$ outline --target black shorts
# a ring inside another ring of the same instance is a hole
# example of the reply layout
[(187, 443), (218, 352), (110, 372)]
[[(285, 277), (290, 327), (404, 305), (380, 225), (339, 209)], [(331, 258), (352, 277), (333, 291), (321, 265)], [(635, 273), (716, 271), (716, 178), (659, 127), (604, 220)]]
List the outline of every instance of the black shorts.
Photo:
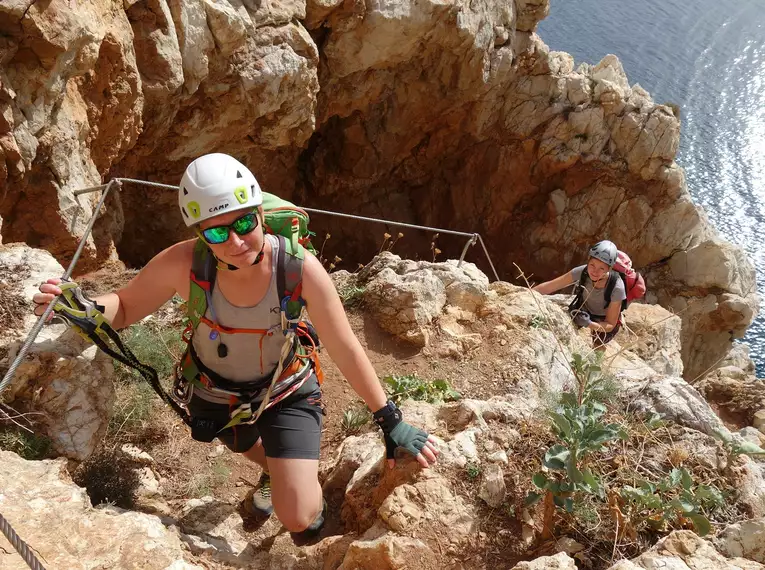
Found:
[[(237, 453), (247, 452), (261, 437), (266, 457), (293, 459), (319, 459), (322, 421), (321, 390), (316, 376), (313, 374), (296, 392), (262, 413), (255, 424), (242, 424), (228, 428), (218, 433), (216, 437), (231, 450)], [(204, 418), (222, 427), (229, 421), (230, 407), (226, 404), (213, 403), (194, 395), (187, 406), (192, 418)]]

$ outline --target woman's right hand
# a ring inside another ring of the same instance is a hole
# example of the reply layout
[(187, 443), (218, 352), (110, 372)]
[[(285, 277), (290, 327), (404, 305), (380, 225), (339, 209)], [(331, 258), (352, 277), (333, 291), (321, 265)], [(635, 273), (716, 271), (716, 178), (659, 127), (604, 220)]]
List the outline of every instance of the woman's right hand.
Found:
[(32, 300), (35, 303), (34, 314), (40, 316), (43, 314), (47, 307), (53, 300), (57, 296), (62, 294), (62, 290), (58, 286), (61, 282), (61, 278), (51, 278), (40, 285), (39, 292), (33, 295)]

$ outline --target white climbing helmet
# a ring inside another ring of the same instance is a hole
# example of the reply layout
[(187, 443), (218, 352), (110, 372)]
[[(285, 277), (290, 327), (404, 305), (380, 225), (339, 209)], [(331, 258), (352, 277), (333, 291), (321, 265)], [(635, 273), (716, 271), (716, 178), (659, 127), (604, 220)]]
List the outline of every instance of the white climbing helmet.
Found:
[(255, 177), (248, 168), (231, 156), (220, 153), (213, 153), (199, 157), (189, 164), (181, 180), (179, 191), (179, 204), (186, 226), (192, 226), (202, 221), (226, 212), (256, 207), (262, 205), (262, 194), (261, 189)]
[(616, 263), (618, 255), (618, 250), (616, 245), (612, 242), (607, 240), (603, 240), (592, 246), (589, 252), (589, 257), (597, 259), (607, 264), (610, 268)]

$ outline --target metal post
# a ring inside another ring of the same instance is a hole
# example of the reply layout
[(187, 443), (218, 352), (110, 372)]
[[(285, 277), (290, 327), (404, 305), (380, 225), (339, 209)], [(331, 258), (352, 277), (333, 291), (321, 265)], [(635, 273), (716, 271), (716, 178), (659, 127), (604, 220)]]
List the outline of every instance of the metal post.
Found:
[(484, 242), (480, 234), (476, 234), (479, 240), (484, 251), (487, 259), (494, 274), (497, 281), (501, 281), (493, 264), (488, 251)]
[(469, 247), (475, 245), (477, 238), (477, 234), (474, 234), (466, 243), (461, 253), (458, 263), (458, 267), (461, 267), (465, 256)]

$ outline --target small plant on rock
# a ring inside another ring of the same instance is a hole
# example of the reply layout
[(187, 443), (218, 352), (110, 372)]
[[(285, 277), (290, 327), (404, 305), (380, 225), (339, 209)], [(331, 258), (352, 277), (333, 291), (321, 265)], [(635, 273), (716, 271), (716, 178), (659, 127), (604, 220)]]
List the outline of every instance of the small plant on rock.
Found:
[(482, 474), (482, 469), (479, 463), (474, 461), (469, 461), (465, 466), (465, 471), (466, 475), (471, 481), (477, 479)]
[(721, 442), (727, 454), (727, 463), (730, 467), (734, 460), (743, 454), (751, 457), (761, 457), (765, 456), (765, 450), (756, 444), (745, 439), (739, 435), (735, 435), (726, 429), (717, 429), (713, 431), (713, 436)]
[(529, 326), (534, 329), (541, 328), (545, 328), (545, 321), (542, 315), (534, 315), (529, 322)]
[(338, 293), (343, 304), (347, 308), (353, 308), (361, 305), (365, 292), (365, 287), (360, 287), (354, 284), (349, 284), (338, 288)]
[(559, 442), (549, 448), (544, 455), (543, 464), (547, 471), (536, 473), (531, 480), (539, 490), (530, 492), (525, 500), (529, 506), (544, 498), (544, 522), (543, 537), (547, 538), (552, 535), (555, 507), (563, 508), (569, 513), (573, 512), (575, 503), (582, 494), (594, 495), (605, 500), (605, 490), (600, 479), (587, 465), (588, 455), (601, 451), (606, 443), (626, 436), (621, 425), (602, 422), (607, 409), (597, 398), (603, 393), (604, 382), (598, 361), (584, 360), (579, 354), (575, 354), (572, 367), (577, 374), (578, 392), (563, 392), (558, 407), (549, 413), (553, 431)]
[(366, 425), (370, 423), (371, 417), (367, 409), (356, 406), (344, 411), (341, 422), (341, 426), (346, 435), (352, 435), (356, 434)]
[(382, 380), (391, 398), (396, 404), (407, 399), (412, 399), (434, 403), (457, 400), (461, 398), (461, 394), (451, 388), (447, 381), (440, 379), (429, 381), (418, 377), (416, 373), (405, 375), (391, 375), (387, 376)]
[(706, 513), (725, 504), (725, 500), (719, 489), (712, 485), (696, 485), (691, 475), (685, 468), (674, 468), (669, 475), (657, 483), (643, 481), (637, 486), (626, 486), (619, 491), (622, 505), (621, 510), (627, 519), (622, 530), (633, 537), (645, 527), (658, 531), (663, 530), (667, 527), (683, 527), (690, 521), (698, 535), (703, 536), (709, 533), (711, 526)]
[(34, 434), (21, 429), (9, 428), (0, 432), (0, 449), (14, 452), (23, 458), (29, 460), (38, 460), (46, 457), (51, 447), (51, 441), (47, 436)]

